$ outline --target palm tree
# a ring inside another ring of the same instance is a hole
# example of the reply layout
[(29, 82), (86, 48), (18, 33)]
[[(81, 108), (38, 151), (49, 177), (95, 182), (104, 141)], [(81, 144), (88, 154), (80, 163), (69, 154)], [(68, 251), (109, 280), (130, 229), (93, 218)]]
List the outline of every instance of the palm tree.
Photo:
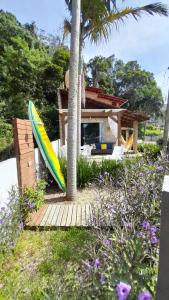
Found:
[(71, 41), (70, 64), (69, 88), (68, 111), (68, 131), (67, 154), (67, 197), (69, 200), (73, 200), (76, 198), (77, 186), (77, 164), (76, 160), (77, 142), (77, 104), (78, 82), (78, 77), (79, 55), (79, 51), (80, 29), (80, 0), (72, 0), (72, 16), (71, 37)]
[[(134, 17), (137, 22), (141, 16), (146, 13), (147, 14), (153, 16), (153, 15), (168, 16), (168, 11), (167, 6), (161, 3), (156, 3), (138, 7), (135, 8), (131, 7), (126, 7), (123, 9), (118, 9), (116, 4), (116, 0), (82, 0), (80, 32), (80, 61), (79, 68), (79, 88), (80, 86), (80, 80), (82, 72), (82, 50), (84, 46), (85, 39), (88, 38), (91, 42), (98, 43), (102, 39), (108, 40), (113, 26), (117, 29), (120, 24), (124, 24), (126, 20), (130, 17)], [(79, 92), (78, 95), (78, 132), (77, 138), (78, 148), (79, 149), (80, 142), (81, 140), (80, 135), (81, 113), (81, 92)], [(71, 21), (65, 18), (64, 24), (64, 28), (65, 34), (71, 32)], [(72, 13), (72, 0), (65, 0), (71, 16)]]

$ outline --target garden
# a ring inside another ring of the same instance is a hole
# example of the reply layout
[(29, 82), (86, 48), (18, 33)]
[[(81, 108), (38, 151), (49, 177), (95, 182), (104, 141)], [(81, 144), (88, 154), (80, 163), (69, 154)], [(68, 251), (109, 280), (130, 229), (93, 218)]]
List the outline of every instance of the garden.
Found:
[[(43, 205), (43, 191), (46, 185), (43, 181), (38, 183), (36, 191), (26, 188), (21, 198), (15, 188), (10, 192), (10, 201), (7, 209), (2, 207), (0, 214), (1, 231), (0, 235), (1, 245), (0, 262), (1, 266), (0, 285), (0, 299), (113, 299), (137, 299), (141, 300), (154, 299), (156, 290), (159, 252), (160, 201), (164, 174), (169, 174), (169, 162), (159, 155), (154, 159), (152, 153), (148, 155), (146, 151), (144, 156), (133, 160), (125, 160), (121, 162), (106, 161), (100, 165), (95, 162), (95, 168), (87, 163), (83, 157), (78, 163), (79, 186), (84, 187), (88, 186), (96, 191), (99, 210), (90, 221), (89, 228), (74, 228), (66, 230), (30, 231), (25, 228), (25, 220), (30, 213)], [(108, 219), (109, 227), (103, 226)], [(61, 161), (62, 168), (66, 165)]]

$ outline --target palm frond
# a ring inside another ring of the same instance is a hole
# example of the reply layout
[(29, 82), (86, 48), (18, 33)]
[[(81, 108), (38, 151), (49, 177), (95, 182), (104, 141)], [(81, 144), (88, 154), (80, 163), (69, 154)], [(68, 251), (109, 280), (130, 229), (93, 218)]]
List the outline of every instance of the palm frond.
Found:
[(134, 8), (128, 7), (119, 11), (113, 11), (110, 13), (105, 14), (99, 19), (90, 21), (86, 29), (86, 33), (85, 37), (90, 37), (91, 41), (95, 42), (96, 43), (102, 39), (108, 40), (109, 34), (111, 33), (112, 25), (116, 27), (117, 30), (120, 23), (125, 23), (125, 22), (128, 18), (132, 16), (136, 21), (145, 13), (150, 15), (154, 15), (156, 14), (162, 16), (166, 16), (166, 18), (169, 14), (169, 10), (168, 12), (167, 6), (160, 3), (154, 3), (156, 4), (151, 4), (136, 8)]
[(71, 22), (67, 19), (65, 19), (64, 22), (64, 36), (67, 36), (71, 31)]

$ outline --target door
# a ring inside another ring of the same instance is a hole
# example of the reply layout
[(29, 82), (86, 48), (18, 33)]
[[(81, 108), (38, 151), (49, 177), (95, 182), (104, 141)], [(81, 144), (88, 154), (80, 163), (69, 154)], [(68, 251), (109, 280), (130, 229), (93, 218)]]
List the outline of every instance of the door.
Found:
[(100, 141), (100, 124), (98, 123), (82, 123), (81, 126), (81, 145), (90, 144), (88, 145), (96, 143)]

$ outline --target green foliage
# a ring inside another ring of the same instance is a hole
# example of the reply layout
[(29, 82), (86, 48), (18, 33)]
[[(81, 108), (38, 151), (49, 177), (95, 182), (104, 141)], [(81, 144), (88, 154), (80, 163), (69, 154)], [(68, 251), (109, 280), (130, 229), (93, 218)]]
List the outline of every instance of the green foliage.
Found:
[(146, 143), (144, 144), (138, 144), (138, 151), (144, 153), (145, 156), (150, 159), (157, 159), (158, 155), (159, 157), (160, 151), (160, 146), (157, 144), (150, 143)]
[[(156, 292), (156, 281), (158, 270), (159, 248), (159, 237), (160, 205), (161, 193), (164, 175), (169, 173), (169, 163), (164, 159), (160, 159), (153, 162), (142, 159), (137, 161), (133, 164), (128, 165), (124, 171), (117, 189), (112, 184), (113, 179), (110, 174), (106, 174), (101, 182), (94, 187), (98, 194), (97, 198), (99, 202), (100, 209), (95, 210), (95, 203), (93, 203), (93, 219), (89, 224), (95, 228), (94, 233), (93, 243), (89, 248), (85, 247), (89, 257), (81, 263), (79, 263), (79, 267), (76, 272), (77, 284), (67, 287), (67, 293), (76, 295), (77, 299), (117, 299), (116, 287), (119, 282), (123, 282), (129, 284), (131, 288), (130, 296), (128, 298), (132, 300), (137, 299), (140, 291), (148, 290), (151, 293), (153, 300)], [(107, 223), (110, 225), (109, 230), (104, 229)], [(62, 291), (65, 293), (66, 289)]]
[(9, 201), (6, 207), (0, 207), (0, 224), (1, 228), (0, 235), (0, 252), (8, 252), (14, 248), (16, 240), (20, 234), (20, 232), (24, 227), (27, 219), (28, 222), (28, 217), (29, 213), (38, 210), (44, 203), (44, 197), (43, 193), (46, 186), (46, 183), (42, 180), (40, 180), (34, 189), (29, 187), (24, 187), (21, 196), (18, 189), (14, 185), (11, 189), (9, 193)]
[(151, 124), (147, 124), (149, 125), (146, 125), (145, 131), (145, 135), (148, 136), (161, 136), (163, 135), (163, 131), (159, 128)]
[[(1, 11), (0, 12), (0, 79), (1, 83), (0, 90), (0, 114), (5, 123), (11, 123), (12, 118), (27, 118), (27, 112), (28, 100), (33, 100), (37, 106), (45, 121), (45, 123), (49, 136), (52, 140), (58, 138), (59, 134), (58, 125), (57, 98), (57, 90), (64, 81), (64, 74), (68, 67), (69, 59), (69, 52), (67, 48), (62, 45), (58, 39), (56, 44), (51, 46), (50, 41), (47, 41), (47, 37), (43, 37), (38, 34), (38, 30), (35, 23), (22, 25), (22, 24), (18, 22), (14, 15)], [(4, 148), (9, 146), (11, 142), (9, 142)]]
[[(0, 289), (0, 299), (5, 300), (15, 298), (18, 300), (28, 299), (26, 300), (49, 299), (67, 299), (67, 293), (64, 298), (63, 286), (65, 283), (63, 277), (66, 281), (66, 286), (69, 284), (74, 286), (75, 282), (74, 268), (76, 269), (80, 259), (85, 259), (87, 254), (86, 252), (85, 245), (91, 243), (93, 234), (87, 230), (77, 229), (72, 228), (65, 231), (61, 230), (53, 231), (23, 231), (20, 235), (16, 243), (15, 247), (11, 248), (13, 250), (8, 252), (8, 255), (0, 255), (0, 265), (1, 269), (0, 278), (1, 285), (4, 287)], [(68, 298), (73, 299), (73, 295)]]
[(21, 214), (22, 216), (23, 222), (25, 222), (30, 212), (34, 211), (34, 210), (36, 211), (41, 207), (44, 205), (44, 191), (46, 186), (46, 182), (44, 180), (40, 180), (37, 184), (35, 188), (27, 187), (24, 188), (21, 195), (19, 199), (20, 203)]
[[(111, 174), (114, 179), (114, 182), (118, 181), (121, 176), (121, 175), (124, 170), (125, 166), (127, 166), (135, 162), (135, 160), (131, 161), (127, 159), (121, 162), (121, 161), (116, 162), (115, 160), (104, 160), (100, 162), (93, 161), (91, 162), (84, 157), (80, 157), (77, 164), (77, 186), (82, 188), (88, 185), (89, 184), (94, 182), (107, 173)], [(62, 170), (65, 180), (67, 177), (67, 163), (65, 159), (60, 159), (61, 170)]]
[(2, 118), (0, 118), (0, 161), (8, 158), (14, 155), (14, 149), (12, 141), (12, 128), (11, 124), (9, 124)]
[(125, 64), (122, 60), (115, 59), (114, 55), (107, 58), (100, 56), (90, 60), (87, 66), (91, 74), (87, 79), (89, 85), (94, 84), (102, 88), (107, 92), (113, 93), (116, 96), (122, 97), (128, 100), (126, 107), (132, 110), (137, 111), (143, 112), (151, 116), (160, 116), (163, 105), (163, 99), (161, 90), (157, 86), (156, 82), (152, 73), (141, 69), (137, 61), (130, 61)]

